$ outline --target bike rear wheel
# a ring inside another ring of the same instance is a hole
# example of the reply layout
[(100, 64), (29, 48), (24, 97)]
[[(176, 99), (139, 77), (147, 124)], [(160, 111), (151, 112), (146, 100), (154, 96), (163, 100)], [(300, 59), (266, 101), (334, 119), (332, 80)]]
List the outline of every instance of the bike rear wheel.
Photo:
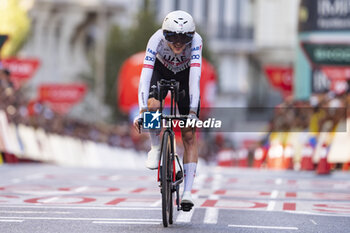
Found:
[(173, 222), (172, 217), (173, 219), (172, 187), (172, 174), (171, 151), (171, 138), (168, 132), (164, 132), (162, 150), (162, 162), (161, 177), (162, 199), (162, 210), (163, 226), (167, 228), (168, 224), (172, 224)]

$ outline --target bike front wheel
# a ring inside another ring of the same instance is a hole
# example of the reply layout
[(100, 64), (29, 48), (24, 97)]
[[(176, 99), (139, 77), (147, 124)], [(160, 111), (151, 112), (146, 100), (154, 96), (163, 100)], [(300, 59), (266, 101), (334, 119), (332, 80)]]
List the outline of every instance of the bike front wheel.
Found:
[(162, 162), (161, 177), (162, 199), (162, 211), (163, 223), (164, 227), (167, 227), (168, 225), (173, 223), (173, 216), (172, 189), (172, 174), (173, 170), (171, 160), (171, 138), (169, 133), (165, 131), (163, 136), (162, 155)]

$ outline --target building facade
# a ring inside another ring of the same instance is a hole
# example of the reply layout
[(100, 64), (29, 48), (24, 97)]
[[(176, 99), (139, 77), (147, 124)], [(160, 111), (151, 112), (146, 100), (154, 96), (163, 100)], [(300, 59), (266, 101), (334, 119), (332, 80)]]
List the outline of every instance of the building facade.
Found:
[[(270, 63), (285, 64), (292, 64), (295, 56), (293, 51), (296, 43), (296, 33), (298, 0), (155, 0), (148, 1), (154, 7), (158, 21), (161, 23), (166, 14), (171, 11), (180, 9), (188, 12), (193, 15), (199, 32), (203, 35), (214, 57), (219, 79), (219, 94), (217, 104), (223, 106), (247, 107), (254, 104), (261, 106), (268, 102), (271, 91), (263, 74), (263, 66)], [(42, 66), (30, 84), (34, 87), (44, 82), (70, 82), (92, 73), (96, 88), (95, 93), (102, 99), (104, 89), (103, 85), (104, 71), (104, 52), (109, 26), (114, 23), (127, 27), (132, 25), (135, 14), (144, 6), (145, 0), (35, 0), (30, 13), (32, 20), (32, 33), (21, 53), (24, 56), (31, 56), (38, 57), (42, 62)], [(93, 69), (91, 64), (95, 64)]]

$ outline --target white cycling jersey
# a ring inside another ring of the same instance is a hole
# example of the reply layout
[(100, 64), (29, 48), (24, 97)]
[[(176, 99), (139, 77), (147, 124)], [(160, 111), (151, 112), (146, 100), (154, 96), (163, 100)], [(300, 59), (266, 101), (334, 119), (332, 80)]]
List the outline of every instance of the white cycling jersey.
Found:
[(176, 73), (186, 69), (186, 68), (190, 67), (189, 78), (189, 88), (190, 106), (190, 110), (197, 112), (200, 95), (200, 82), (202, 58), (202, 37), (197, 33), (195, 33), (191, 43), (187, 45), (181, 54), (175, 54), (168, 45), (161, 29), (157, 30), (149, 40), (147, 46), (146, 53), (140, 79), (138, 97), (140, 110), (147, 110), (147, 103), (151, 79), (156, 58), (167, 68), (173, 72)]

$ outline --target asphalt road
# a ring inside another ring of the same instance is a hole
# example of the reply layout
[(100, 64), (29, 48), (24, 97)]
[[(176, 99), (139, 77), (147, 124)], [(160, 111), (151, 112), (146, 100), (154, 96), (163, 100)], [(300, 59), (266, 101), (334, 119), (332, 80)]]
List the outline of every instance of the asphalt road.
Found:
[(87, 233), (106, 232), (202, 232), (280, 232), (333, 233), (350, 232), (350, 173), (337, 172), (327, 176), (317, 176), (312, 172), (299, 172), (273, 171), (231, 168), (225, 169), (214, 167), (201, 167), (198, 172), (194, 186), (194, 193), (196, 208), (190, 212), (175, 212), (173, 225), (165, 229), (161, 223), (160, 193), (156, 179), (156, 172), (145, 170), (125, 170), (70, 168), (39, 164), (22, 164), (18, 165), (0, 165), (0, 233), (31, 233), (82, 232)]

